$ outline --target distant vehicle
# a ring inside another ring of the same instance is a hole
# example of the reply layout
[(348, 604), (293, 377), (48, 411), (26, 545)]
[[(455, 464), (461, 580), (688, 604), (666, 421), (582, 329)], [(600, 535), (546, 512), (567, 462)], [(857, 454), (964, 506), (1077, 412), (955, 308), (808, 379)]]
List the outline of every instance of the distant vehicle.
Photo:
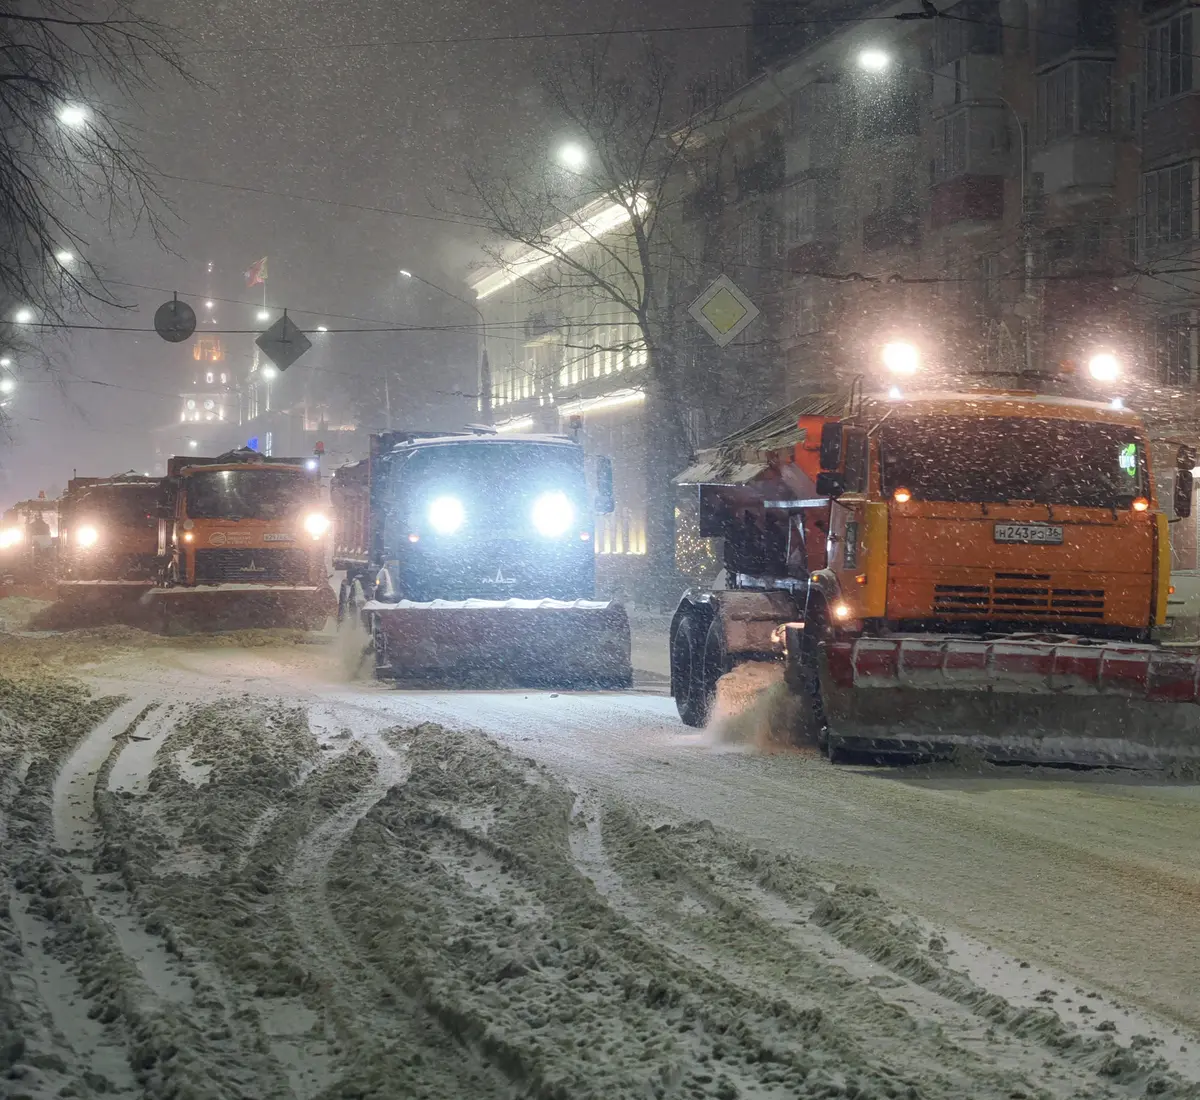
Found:
[(334, 510), (334, 568), (347, 570), (339, 601), (339, 618), (361, 614), (373, 642), (376, 675), (384, 679), (484, 672), (521, 682), (621, 688), (632, 683), (629, 625), (622, 606), (595, 598), (593, 511), (608, 512), (613, 508), (611, 463), (602, 457), (597, 463), (595, 498), (586, 476), (583, 449), (565, 437), (522, 435), (428, 435), (394, 432), (372, 436), (369, 458), (335, 471), (331, 492)]
[(326, 542), (331, 523), (320, 496), (320, 472), (316, 459), (268, 457), (247, 448), (212, 457), (179, 456), (169, 459), (164, 516), (159, 528), (160, 585), (152, 594), (171, 626), (187, 623), (200, 627), (281, 624), (321, 630), (336, 606), (326, 567)]
[[(870, 396), (825, 403), (799, 402), (706, 453), (678, 481), (699, 486), (702, 531), (724, 539), (728, 590), (687, 593), (670, 627), (672, 692), (686, 724), (706, 722), (720, 676), (743, 660), (785, 658), (788, 685), (802, 705), (805, 731), (833, 756), (851, 754), (877, 758), (950, 755), (966, 749), (997, 761), (1140, 765), (1200, 755), (1200, 655), (1157, 645), (1153, 634), (1166, 620), (1171, 581), (1167, 517), (1157, 503), (1145, 428), (1139, 416), (1115, 404), (1022, 392), (977, 390)], [(1190, 515), (1195, 454), (1181, 446), (1175, 476), (1175, 514)]]
[(20, 502), (5, 511), (0, 522), (0, 583), (11, 590), (17, 588), (40, 592), (53, 584), (58, 536), (58, 501), (39, 498)]

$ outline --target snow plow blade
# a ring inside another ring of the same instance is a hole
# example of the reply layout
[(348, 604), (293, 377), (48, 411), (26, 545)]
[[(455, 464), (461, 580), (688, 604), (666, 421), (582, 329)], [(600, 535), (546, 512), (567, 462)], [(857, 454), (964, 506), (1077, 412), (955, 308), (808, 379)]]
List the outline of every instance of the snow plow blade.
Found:
[(475, 679), (479, 677), (525, 686), (556, 686), (570, 688), (627, 688), (632, 682), (630, 629), (624, 607), (610, 601), (510, 600), (498, 601), (473, 599), (458, 601), (431, 601), (369, 602), (363, 606), (363, 620), (374, 641), (376, 676), (382, 679)]
[(336, 598), (330, 586), (280, 586), (245, 584), (223, 584), (211, 586), (154, 588), (143, 597), (143, 604), (154, 612), (166, 633), (180, 633), (282, 627), (312, 630), (321, 630), (336, 609)]
[(1200, 650), (1167, 650), (1154, 646), (1034, 636), (1001, 640), (929, 638), (864, 639), (828, 643), (823, 649), (820, 672), (830, 755), (874, 760), (980, 758), (991, 762), (1160, 769), (1183, 763), (1200, 765)]

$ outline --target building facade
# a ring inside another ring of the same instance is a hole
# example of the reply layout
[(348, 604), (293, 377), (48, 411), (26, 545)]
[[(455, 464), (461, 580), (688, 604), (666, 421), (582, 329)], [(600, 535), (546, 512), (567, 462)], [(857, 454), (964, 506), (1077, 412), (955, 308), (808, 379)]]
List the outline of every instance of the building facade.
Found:
[[(486, 351), (492, 377), (493, 412), (498, 432), (543, 432), (573, 435), (590, 455), (606, 455), (613, 461), (616, 508), (612, 515), (596, 517), (596, 547), (599, 583), (608, 591), (636, 592), (646, 549), (646, 494), (648, 471), (644, 408), (647, 352), (636, 315), (589, 280), (534, 248), (509, 247), (475, 275), (470, 284), (484, 318)], [(636, 278), (640, 266), (628, 219), (620, 207), (602, 199), (583, 208), (548, 234), (554, 256), (569, 251), (588, 269), (618, 285)]]

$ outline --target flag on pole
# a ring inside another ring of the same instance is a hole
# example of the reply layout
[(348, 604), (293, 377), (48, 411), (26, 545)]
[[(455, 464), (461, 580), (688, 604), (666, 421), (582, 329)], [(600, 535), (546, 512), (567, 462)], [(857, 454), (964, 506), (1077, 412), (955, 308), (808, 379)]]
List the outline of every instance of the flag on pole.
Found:
[(246, 284), (248, 288), (260, 284), (265, 284), (268, 277), (268, 258), (265, 256), (255, 263), (245, 272)]

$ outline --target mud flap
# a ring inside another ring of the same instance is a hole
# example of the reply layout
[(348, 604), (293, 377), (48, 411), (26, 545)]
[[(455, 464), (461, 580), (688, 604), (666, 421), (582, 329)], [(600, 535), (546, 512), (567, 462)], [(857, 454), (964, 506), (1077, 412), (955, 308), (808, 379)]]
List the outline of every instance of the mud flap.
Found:
[(500, 601), (367, 602), (362, 609), (363, 618), (376, 637), (376, 652), (384, 651), (393, 679), (484, 679), (524, 685), (614, 688), (628, 687), (632, 681), (630, 629), (623, 606), (605, 601), (512, 600)]
[(1165, 768), (1182, 763), (1200, 765), (1200, 653), (1145, 646), (1038, 638), (997, 640), (915, 637), (825, 642), (819, 657), (821, 695), (828, 721), (830, 751), (883, 761), (965, 757), (995, 762), (1101, 767)]

